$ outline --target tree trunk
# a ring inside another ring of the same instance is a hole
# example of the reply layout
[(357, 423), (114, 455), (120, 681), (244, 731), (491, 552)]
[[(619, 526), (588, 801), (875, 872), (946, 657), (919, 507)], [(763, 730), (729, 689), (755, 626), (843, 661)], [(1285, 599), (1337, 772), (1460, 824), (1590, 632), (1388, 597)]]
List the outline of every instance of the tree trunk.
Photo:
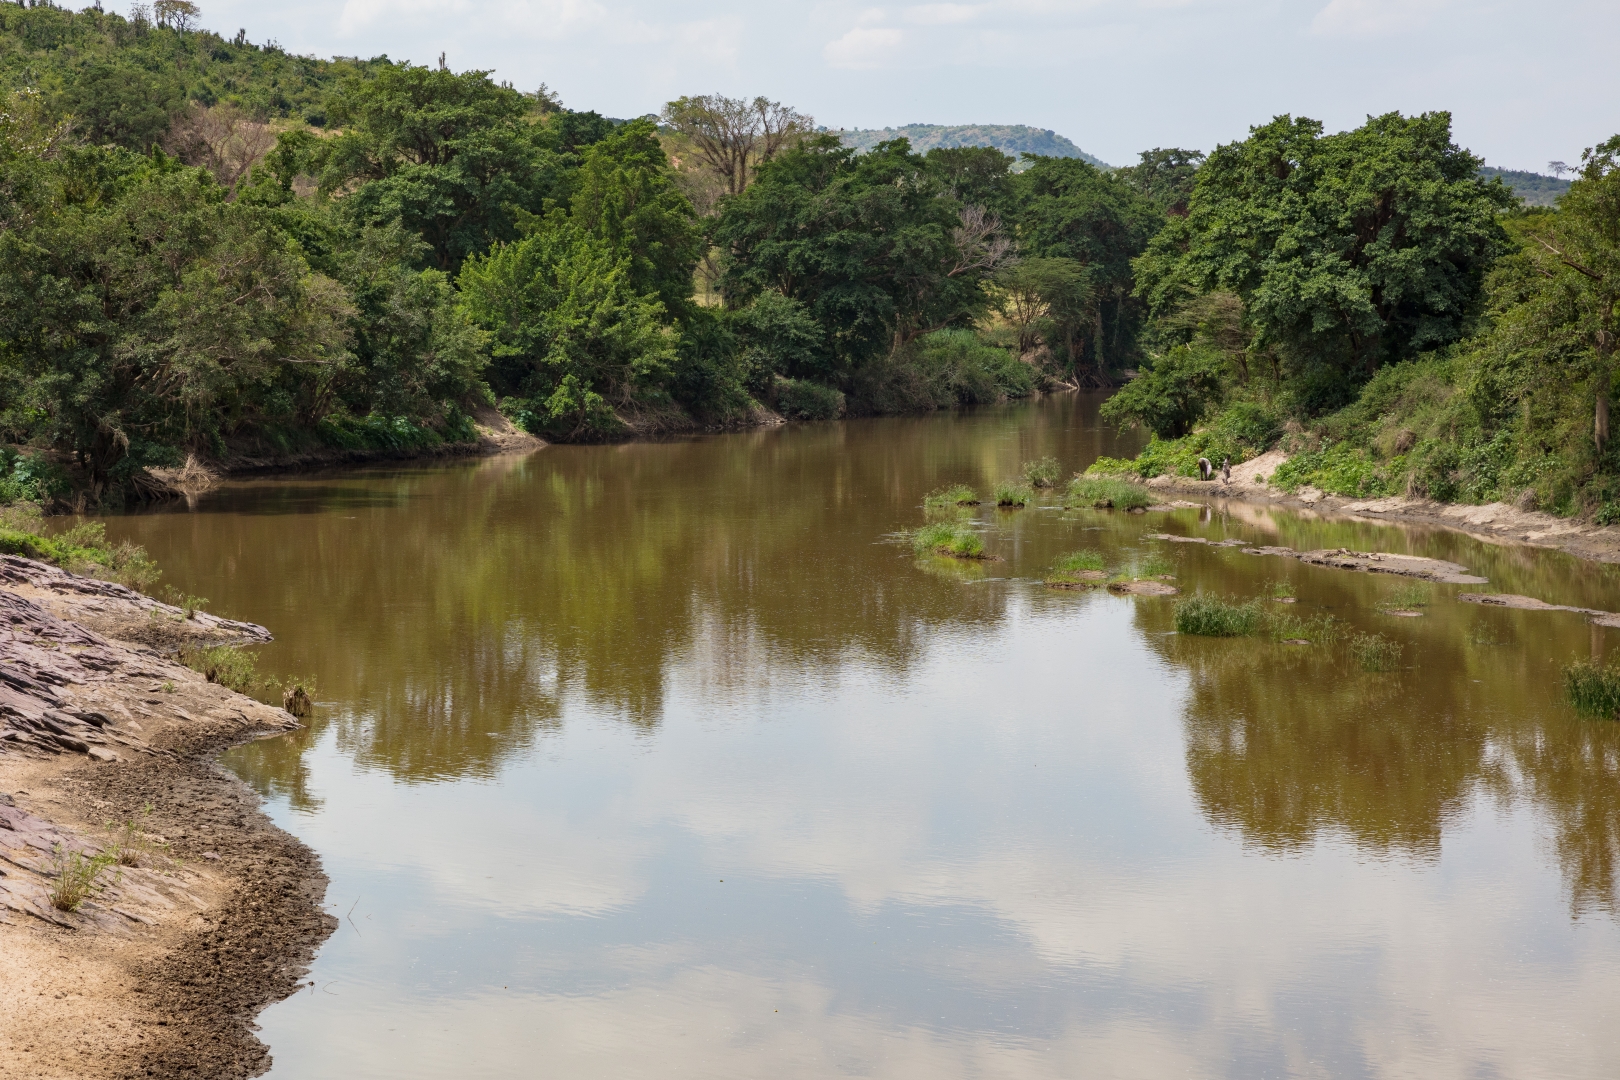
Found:
[(1599, 457), (1604, 453), (1609, 434), (1609, 396), (1606, 388), (1599, 390), (1596, 397), (1594, 423), (1594, 439)]

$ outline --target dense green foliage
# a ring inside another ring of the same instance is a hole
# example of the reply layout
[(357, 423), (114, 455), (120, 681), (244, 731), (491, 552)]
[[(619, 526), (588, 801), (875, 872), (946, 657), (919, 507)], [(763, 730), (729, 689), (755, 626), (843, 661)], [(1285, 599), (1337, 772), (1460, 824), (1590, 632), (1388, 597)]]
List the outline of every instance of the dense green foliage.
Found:
[(1135, 264), (1137, 292), (1151, 312), (1140, 376), (1105, 406), (1111, 419), (1146, 426), (1157, 436), (1134, 462), (1099, 462), (1097, 471), (1194, 475), (1197, 457), (1238, 462), (1278, 445), (1292, 455), (1267, 479), (1287, 491), (1308, 485), (1346, 496), (1423, 495), (1446, 501), (1514, 500), (1523, 506), (1620, 522), (1620, 464), (1607, 429), (1615, 376), (1615, 329), (1620, 293), (1620, 137), (1591, 148), (1556, 209), (1522, 208), (1500, 177), (1450, 141), (1447, 115), (1374, 117), (1358, 130), (1325, 136), (1315, 122), (1284, 117), (1254, 130), (1248, 140), (1218, 148), (1196, 173), (1184, 218), (1173, 215)]

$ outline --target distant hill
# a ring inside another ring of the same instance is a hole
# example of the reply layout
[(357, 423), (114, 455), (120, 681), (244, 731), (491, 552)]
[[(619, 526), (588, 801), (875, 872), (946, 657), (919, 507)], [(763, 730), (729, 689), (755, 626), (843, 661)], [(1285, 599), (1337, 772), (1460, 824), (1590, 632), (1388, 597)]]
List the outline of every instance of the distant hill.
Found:
[(1554, 206), (1558, 197), (1568, 190), (1572, 182), (1554, 177), (1527, 171), (1501, 169), (1493, 167), (1482, 167), (1479, 171), (1480, 176), (1488, 178), (1499, 176), (1517, 193), (1525, 204), (1531, 206)]
[(883, 141), (906, 137), (917, 152), (925, 152), (930, 149), (981, 146), (994, 147), (1017, 159), (1022, 152), (1054, 157), (1079, 158), (1103, 169), (1112, 168), (1100, 159), (1085, 152), (1067, 138), (1049, 130), (1020, 125), (945, 125), (911, 124), (905, 126), (880, 129), (845, 129), (838, 132), (845, 144), (863, 153)]

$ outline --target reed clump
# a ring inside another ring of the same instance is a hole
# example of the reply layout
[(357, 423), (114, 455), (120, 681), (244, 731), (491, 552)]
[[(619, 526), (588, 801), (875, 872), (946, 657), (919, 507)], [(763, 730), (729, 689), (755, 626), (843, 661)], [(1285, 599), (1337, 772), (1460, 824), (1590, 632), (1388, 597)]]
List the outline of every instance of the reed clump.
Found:
[(1262, 625), (1262, 610), (1255, 601), (1235, 602), (1200, 593), (1180, 601), (1174, 609), (1174, 622), (1177, 632), (1184, 635), (1226, 637), (1248, 636), (1255, 633)]
[(1265, 630), (1274, 641), (1292, 643), (1302, 642), (1320, 646), (1332, 646), (1342, 637), (1344, 629), (1341, 623), (1329, 614), (1323, 613), (1312, 616), (1267, 613), (1265, 617)]
[(1287, 581), (1275, 581), (1270, 584), (1269, 595), (1274, 599), (1295, 599), (1295, 591), (1291, 583)]
[(1569, 664), (1563, 671), (1565, 698), (1581, 714), (1611, 719), (1620, 718), (1620, 665), (1601, 666), (1589, 659)]
[(981, 537), (970, 528), (960, 522), (940, 522), (925, 526), (913, 532), (911, 538), (914, 551), (920, 555), (941, 555), (956, 558), (975, 559), (984, 557), (984, 546)]
[(1371, 672), (1380, 672), (1392, 670), (1399, 664), (1404, 648), (1402, 644), (1378, 633), (1368, 634), (1363, 633), (1355, 635), (1350, 644), (1351, 654), (1362, 669)]
[(995, 485), (994, 492), (995, 503), (999, 507), (1021, 508), (1028, 506), (1034, 499), (1033, 489), (1026, 484), (1014, 481), (1004, 481)]
[(1154, 499), (1148, 489), (1139, 484), (1115, 478), (1081, 476), (1071, 481), (1065, 496), (1064, 505), (1069, 508), (1084, 507), (1127, 510), (1142, 509), (1154, 504)]
[(963, 484), (956, 484), (937, 489), (924, 497), (924, 507), (928, 510), (947, 510), (959, 507), (978, 505), (979, 499), (975, 489)]
[(1025, 483), (1034, 488), (1050, 488), (1055, 486), (1061, 477), (1062, 471), (1057, 459), (1052, 456), (1024, 462), (1021, 467), (1021, 474)]

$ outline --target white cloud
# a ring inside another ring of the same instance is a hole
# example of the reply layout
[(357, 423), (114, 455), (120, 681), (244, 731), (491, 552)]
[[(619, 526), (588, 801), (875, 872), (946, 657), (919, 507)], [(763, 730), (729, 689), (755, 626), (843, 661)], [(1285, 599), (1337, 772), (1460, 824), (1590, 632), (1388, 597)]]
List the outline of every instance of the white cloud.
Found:
[(830, 66), (848, 69), (870, 69), (880, 67), (892, 57), (903, 43), (904, 35), (901, 30), (881, 27), (856, 27), (824, 47), (824, 57)]

